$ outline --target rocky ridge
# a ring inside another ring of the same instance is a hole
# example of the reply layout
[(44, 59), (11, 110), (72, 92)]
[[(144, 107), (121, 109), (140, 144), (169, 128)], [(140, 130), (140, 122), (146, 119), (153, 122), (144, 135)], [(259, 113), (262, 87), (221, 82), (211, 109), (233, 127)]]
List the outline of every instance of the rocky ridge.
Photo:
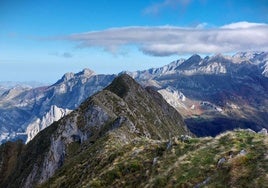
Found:
[[(0, 187), (34, 187), (39, 184), (45, 183), (48, 179), (54, 175), (56, 171), (69, 161), (75, 158), (76, 155), (84, 155), (85, 150), (91, 150), (108, 142), (110, 138), (114, 138), (115, 144), (123, 144), (131, 142), (135, 139), (152, 139), (167, 140), (173, 136), (183, 134), (192, 135), (184, 123), (182, 118), (178, 112), (173, 108), (156, 92), (150, 89), (145, 89), (135, 82), (132, 78), (127, 75), (121, 75), (114, 80), (111, 84), (102, 91), (95, 94), (91, 97), (81, 104), (81, 106), (61, 119), (45, 129), (35, 136), (27, 145), (18, 147), (15, 143), (15, 152), (17, 157), (9, 163), (5, 163), (7, 159), (6, 155), (2, 153), (0, 172), (4, 178), (0, 183)], [(9, 142), (0, 148), (4, 150), (11, 144)], [(16, 143), (21, 144), (21, 142)]]

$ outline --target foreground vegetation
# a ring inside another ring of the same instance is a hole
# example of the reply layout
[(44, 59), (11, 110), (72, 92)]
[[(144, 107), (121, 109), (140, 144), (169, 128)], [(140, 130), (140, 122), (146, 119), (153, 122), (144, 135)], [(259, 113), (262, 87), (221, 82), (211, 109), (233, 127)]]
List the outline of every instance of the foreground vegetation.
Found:
[(182, 137), (159, 141), (146, 138), (137, 138), (127, 142), (119, 141), (116, 135), (112, 132), (108, 134), (89, 147), (85, 143), (82, 147), (73, 143), (69, 146), (67, 161), (64, 166), (48, 181), (39, 187), (204, 187), (267, 187), (268, 183), (268, 136), (244, 130), (238, 130), (231, 132), (227, 132), (216, 137), (196, 138)]

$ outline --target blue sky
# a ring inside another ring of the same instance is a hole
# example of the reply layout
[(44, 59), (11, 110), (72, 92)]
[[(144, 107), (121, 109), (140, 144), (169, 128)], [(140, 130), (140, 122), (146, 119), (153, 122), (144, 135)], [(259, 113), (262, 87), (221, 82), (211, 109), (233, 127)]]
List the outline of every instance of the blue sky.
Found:
[(126, 70), (132, 71), (161, 66), (182, 57), (187, 57), (194, 53), (204, 54), (225, 53), (248, 50), (268, 50), (268, 0), (150, 0), (129, 1), (117, 0), (48, 0), (44, 1), (38, 0), (0, 0), (0, 81), (35, 81), (53, 83), (66, 72), (77, 72), (87, 67), (98, 73), (116, 73)]

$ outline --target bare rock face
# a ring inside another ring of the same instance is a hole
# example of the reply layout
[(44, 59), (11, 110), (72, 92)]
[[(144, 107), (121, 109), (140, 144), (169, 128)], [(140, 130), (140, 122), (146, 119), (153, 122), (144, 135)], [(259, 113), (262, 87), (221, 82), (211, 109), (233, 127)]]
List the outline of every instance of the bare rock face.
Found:
[(58, 108), (57, 106), (53, 105), (49, 111), (40, 119), (40, 118), (35, 119), (32, 123), (28, 125), (26, 131), (27, 135), (27, 139), (26, 143), (33, 139), (40, 131), (44, 129), (50, 125), (54, 122), (57, 121), (63, 117), (71, 112), (71, 110), (67, 109)]

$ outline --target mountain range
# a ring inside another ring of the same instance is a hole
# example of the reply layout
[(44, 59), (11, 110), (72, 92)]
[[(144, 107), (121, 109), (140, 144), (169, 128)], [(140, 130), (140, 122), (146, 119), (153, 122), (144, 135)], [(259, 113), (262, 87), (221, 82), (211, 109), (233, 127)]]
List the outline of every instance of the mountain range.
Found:
[[(157, 91), (164, 97), (167, 102), (180, 112), (189, 129), (195, 134), (199, 136), (214, 136), (222, 132), (236, 128), (250, 128), (258, 132), (262, 127), (267, 128), (268, 114), (267, 108), (268, 104), (268, 52), (242, 52), (231, 56), (226, 56), (219, 54), (209, 57), (202, 58), (198, 55), (194, 55), (187, 59), (181, 59), (159, 68), (153, 68), (148, 70), (132, 72), (123, 72), (118, 75), (126, 73), (132, 77), (144, 87), (149, 87), (153, 90)], [(48, 126), (53, 122), (58, 120), (77, 108), (80, 104), (90, 96), (108, 86), (117, 75), (98, 75), (89, 69), (85, 69), (78, 73), (66, 73), (61, 79), (51, 86), (46, 86), (35, 88), (13, 88), (5, 91), (0, 97), (0, 142), (21, 138), (25, 141), (29, 142), (37, 133)]]
[(53, 122), (57, 120), (76, 108), (87, 98), (105, 87), (112, 82), (116, 75), (97, 75), (92, 71), (88, 69), (86, 69), (76, 74), (70, 73), (66, 73), (61, 79), (51, 86), (46, 86), (30, 89), (17, 89), (18, 87), (13, 88), (3, 93), (0, 98), (0, 124), (2, 125), (0, 129), (1, 134), (0, 139), (1, 143), (7, 140), (13, 140), (19, 138), (24, 140), (24, 141), (32, 139), (39, 131), (48, 126)]
[(14, 82), (10, 81), (4, 82), (6, 81), (0, 81), (0, 94), (1, 94), (8, 90), (16, 87), (23, 88), (29, 88), (27, 89), (39, 87), (46, 85), (47, 84), (36, 82)]
[(9, 142), (0, 148), (1, 154), (1, 164), (0, 169), (1, 179), (0, 183), (1, 187), (34, 187), (45, 182), (54, 175), (57, 170), (75, 158), (74, 156), (80, 157), (97, 148), (104, 147), (99, 150), (105, 149), (104, 144), (108, 144), (108, 140), (116, 141), (112, 147), (117, 147), (118, 143), (124, 145), (131, 142), (135, 139), (145, 139), (166, 140), (176, 135), (193, 135), (187, 128), (180, 114), (164, 100), (160, 94), (154, 91), (149, 88), (145, 89), (138, 84), (129, 75), (123, 74), (118, 77), (107, 87), (103, 90), (95, 94), (86, 100), (75, 110), (39, 133), (35, 138), (26, 145), (24, 145), (20, 142), (13, 143)]
[(117, 77), (106, 87), (85, 100), (74, 110), (38, 133), (32, 140), (25, 144), (20, 140), (13, 142), (8, 141), (0, 146), (0, 187), (23, 187), (27, 188), (38, 187), (200, 187), (204, 186), (215, 187), (265, 187), (268, 182), (268, 160), (267, 156), (268, 144), (267, 129), (262, 129), (258, 134), (251, 129), (237, 130), (221, 134), (214, 138), (210, 137), (198, 138), (190, 132), (177, 110), (167, 103), (165, 99), (152, 86), (144, 87), (138, 84), (133, 78), (126, 74), (122, 74)]
[(175, 61), (168, 65), (157, 69), (151, 69), (133, 73), (128, 73), (144, 85), (149, 85), (153, 86), (163, 95), (165, 99), (183, 115), (188, 126), (194, 133), (200, 136), (214, 136), (224, 131), (239, 127), (244, 128), (250, 128), (256, 131), (261, 129), (262, 126), (267, 128), (268, 84), (268, 52), (245, 52), (238, 53), (233, 56), (224, 56), (220, 54), (210, 57), (201, 58), (199, 55), (194, 55), (188, 59)]

